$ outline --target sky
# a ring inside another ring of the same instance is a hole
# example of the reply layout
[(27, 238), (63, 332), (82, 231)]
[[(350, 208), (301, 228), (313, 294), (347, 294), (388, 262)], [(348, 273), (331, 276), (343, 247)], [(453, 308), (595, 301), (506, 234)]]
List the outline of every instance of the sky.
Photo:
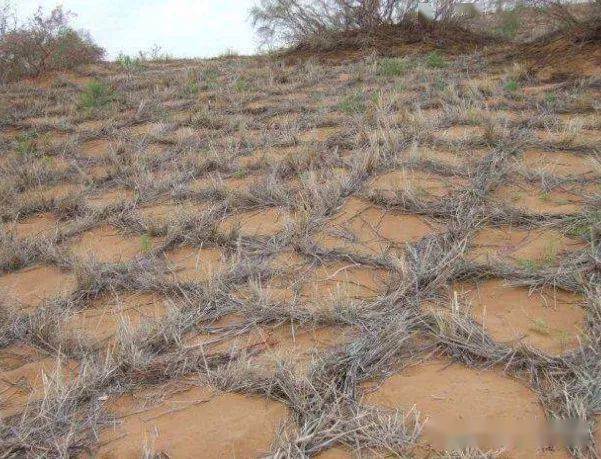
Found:
[(120, 53), (134, 55), (139, 51), (149, 51), (156, 43), (165, 52), (175, 57), (213, 57), (223, 53), (227, 50), (233, 50), (241, 54), (252, 54), (256, 52), (257, 40), (248, 18), (248, 11), (256, 0), (74, 0), (11, 0), (19, 18), (26, 18), (40, 6), (48, 10), (59, 4), (77, 15), (72, 22), (75, 28), (88, 30), (96, 42), (107, 50), (107, 58), (115, 58)]

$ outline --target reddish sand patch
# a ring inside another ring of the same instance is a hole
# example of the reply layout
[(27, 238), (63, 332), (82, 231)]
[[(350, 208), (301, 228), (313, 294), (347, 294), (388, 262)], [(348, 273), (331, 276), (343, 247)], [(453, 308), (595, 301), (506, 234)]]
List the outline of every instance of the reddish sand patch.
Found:
[(479, 126), (465, 125), (456, 125), (434, 133), (435, 140), (448, 141), (446, 142), (478, 141), (483, 140), (485, 129)]
[(286, 323), (280, 326), (256, 325), (248, 324), (243, 314), (232, 314), (212, 324), (210, 331), (190, 334), (183, 341), (184, 348), (190, 350), (202, 348), (202, 352), (206, 355), (212, 355), (218, 353), (227, 353), (233, 355), (240, 353), (248, 353), (247, 358), (265, 370), (272, 372), (276, 369), (278, 362), (286, 361), (294, 366), (295, 370), (302, 372), (306, 371), (317, 356), (329, 349), (347, 341), (350, 331), (344, 327), (332, 326), (323, 327), (301, 326)]
[(272, 236), (283, 230), (286, 222), (290, 217), (285, 211), (275, 208), (269, 208), (253, 211), (249, 211), (236, 214), (228, 217), (219, 224), (219, 229), (224, 233), (229, 233), (235, 230), (242, 236), (247, 237), (268, 236)]
[(180, 282), (201, 282), (209, 280), (216, 274), (222, 271), (225, 266), (225, 257), (221, 250), (213, 248), (197, 248), (183, 247), (166, 253), (164, 257), (169, 270), (172, 274), (174, 279)]
[(314, 310), (326, 310), (336, 306), (340, 306), (341, 302), (369, 300), (387, 292), (390, 280), (390, 274), (385, 270), (368, 266), (351, 263), (337, 262), (325, 264), (316, 268), (302, 260), (290, 258), (288, 264), (283, 260), (281, 265), (277, 261), (272, 263), (272, 268), (281, 270), (276, 275), (258, 285), (252, 284), (238, 292), (241, 297), (246, 299), (250, 296), (250, 292), (256, 290), (273, 302), (284, 302), (299, 301)]
[(340, 262), (321, 266), (314, 271), (310, 276), (310, 280), (305, 283), (302, 293), (313, 301), (319, 303), (325, 298), (368, 299), (384, 293), (387, 287), (388, 273), (384, 270), (346, 263)]
[(190, 183), (190, 189), (194, 191), (201, 191), (213, 188), (216, 189), (224, 189), (230, 192), (235, 192), (248, 191), (252, 185), (260, 181), (262, 177), (248, 174), (242, 177), (231, 177), (225, 178), (220, 175), (214, 175), (207, 178), (201, 178), (194, 180)]
[(168, 120), (173, 123), (178, 124), (189, 124), (193, 122), (193, 113), (189, 111), (183, 110), (185, 111), (172, 111), (168, 112)]
[(120, 204), (124, 202), (128, 202), (133, 201), (134, 193), (129, 190), (121, 188), (112, 189), (93, 196), (87, 197), (87, 201), (92, 207), (99, 208), (104, 208), (110, 206), (115, 206)]
[(595, 443), (596, 441), (597, 445), (601, 445), (601, 416), (597, 415), (596, 418), (597, 425), (597, 429), (593, 434), (595, 438)]
[(232, 457), (260, 457), (268, 452), (279, 426), (286, 418), (286, 410), (284, 406), (263, 398), (244, 396), (239, 394), (214, 392), (208, 388), (194, 387), (183, 382), (177, 382), (171, 387), (163, 386), (122, 396), (111, 403), (111, 411), (120, 418), (121, 424), (112, 429), (105, 430), (99, 442), (103, 445), (98, 453), (98, 458), (137, 458), (144, 455), (144, 451), (149, 449), (157, 455), (174, 458), (200, 456), (209, 458)]
[(130, 331), (136, 331), (145, 323), (151, 323), (158, 320), (166, 314), (167, 308), (163, 297), (153, 294), (135, 294), (130, 293), (121, 295), (111, 295), (95, 300), (89, 308), (76, 313), (66, 322), (65, 327), (67, 331), (80, 335), (96, 343), (112, 341), (120, 328)]
[(556, 91), (554, 90), (562, 88), (562, 83), (549, 83), (547, 84), (543, 84), (532, 86), (528, 86), (524, 87), (523, 91), (524, 95), (529, 96), (534, 96), (546, 93)]
[(103, 129), (108, 124), (106, 120), (100, 120), (92, 119), (94, 120), (90, 120), (84, 121), (82, 122), (77, 125), (77, 130), (80, 131), (97, 131)]
[(61, 381), (73, 378), (76, 374), (76, 366), (74, 362), (63, 361), (49, 357), (45, 357), (30, 345), (16, 344), (0, 350), (0, 418), (4, 418), (21, 413), (28, 403), (42, 399), (44, 395), (45, 378), (48, 384), (54, 381)]
[(434, 234), (439, 226), (429, 222), (423, 218), (415, 215), (397, 214), (379, 209), (362, 200), (355, 198), (350, 198), (345, 203), (320, 236), (317, 241), (328, 249), (356, 250), (361, 253), (380, 253), (390, 247), (399, 246), (407, 242), (415, 242), (427, 235)]
[(591, 130), (583, 129), (583, 126), (576, 122), (568, 122), (559, 130), (535, 129), (533, 133), (535, 138), (536, 138), (541, 142), (548, 145), (567, 146), (572, 146), (581, 145), (589, 147), (593, 147), (601, 142), (601, 135), (598, 130)]
[(127, 129), (127, 132), (131, 135), (138, 137), (155, 136), (160, 135), (164, 131), (165, 127), (164, 123), (156, 122), (150, 123), (144, 123), (133, 126)]
[(66, 122), (68, 120), (62, 116), (42, 116), (38, 117), (28, 118), (24, 121), (33, 127), (40, 128), (50, 128), (61, 124)]
[(356, 456), (341, 447), (334, 447), (327, 450), (316, 455), (314, 459), (352, 459), (356, 457)]
[(453, 449), (471, 438), (484, 450), (506, 447), (511, 457), (529, 458), (541, 455), (538, 443), (540, 434), (545, 431), (546, 425), (544, 413), (538, 402), (535, 394), (523, 385), (495, 370), (475, 370), (456, 364), (440, 361), (432, 361), (408, 368), (401, 373), (388, 378), (373, 392), (364, 397), (365, 403), (393, 409), (401, 409), (407, 412), (414, 407), (421, 415), (421, 421), (426, 420), (420, 443), (426, 448)]
[[(285, 325), (269, 331), (266, 342), (267, 346), (267, 350), (261, 355), (261, 363), (266, 363), (270, 368), (274, 368), (274, 363), (280, 361), (292, 361), (299, 365), (304, 369), (308, 368), (311, 359), (326, 349), (337, 345), (345, 340), (345, 330), (340, 327), (329, 327), (313, 328), (307, 329), (289, 325)], [(265, 333), (261, 334), (265, 337)]]
[(73, 275), (62, 271), (54, 266), (41, 265), (37, 265), (32, 267), (9, 273), (0, 276), (0, 290), (4, 290), (9, 295), (17, 300), (23, 309), (29, 309), (36, 306), (43, 301), (58, 296), (67, 294), (75, 288), (75, 280)]
[(104, 139), (93, 139), (95, 140), (90, 140), (83, 143), (80, 148), (81, 155), (87, 158), (101, 158), (107, 155), (110, 151), (114, 149), (114, 144), (112, 141)]
[(470, 152), (463, 151), (443, 150), (428, 148), (420, 148), (415, 153), (415, 159), (426, 160), (450, 165), (456, 167), (470, 167), (474, 162), (482, 160), (487, 153), (487, 150), (476, 150), (470, 149)]
[(19, 222), (7, 225), (8, 229), (14, 232), (18, 238), (27, 239), (42, 237), (50, 237), (57, 233), (59, 221), (52, 213), (42, 213), (42, 214), (31, 216)]
[(568, 251), (581, 248), (585, 246), (582, 242), (571, 239), (563, 235), (559, 231), (552, 229), (543, 229), (527, 230), (507, 227), (499, 228), (485, 228), (477, 232), (473, 241), (473, 249), (468, 253), (470, 258), (480, 262), (497, 259), (504, 261), (519, 262), (548, 263), (555, 264), (557, 257)]
[(570, 214), (577, 213), (581, 210), (583, 199), (579, 196), (560, 189), (554, 189), (546, 193), (541, 189), (533, 185), (525, 183), (515, 184), (503, 185), (493, 191), (492, 195), (493, 199), (500, 201), (510, 206), (526, 212), (537, 214)]
[(512, 345), (525, 343), (553, 355), (559, 355), (579, 346), (578, 338), (582, 333), (585, 321), (585, 310), (578, 304), (583, 302), (583, 298), (579, 295), (569, 293), (558, 289), (547, 288), (530, 293), (527, 288), (506, 286), (503, 280), (494, 279), (477, 283), (461, 283), (454, 286), (454, 290), (461, 294), (471, 306), (472, 313), (477, 321), (487, 330), (495, 340)]
[(276, 115), (270, 118), (267, 124), (270, 129), (289, 129), (293, 128), (298, 125), (301, 115), (298, 113), (286, 113), (282, 114)]
[(274, 101), (268, 99), (261, 99), (257, 100), (247, 103), (244, 107), (244, 111), (245, 111), (251, 114), (261, 114), (267, 112), (271, 108), (275, 108)]
[(138, 236), (121, 235), (114, 226), (106, 225), (88, 231), (77, 237), (71, 246), (71, 251), (73, 255), (81, 259), (93, 259), (100, 262), (109, 263), (122, 263), (127, 262), (138, 256), (142, 255), (148, 250), (157, 245), (161, 239)]
[(342, 128), (338, 126), (329, 126), (327, 127), (321, 127), (312, 129), (308, 131), (303, 132), (299, 134), (298, 139), (302, 142), (324, 142), (332, 138), (341, 132)]
[(296, 146), (292, 147), (273, 147), (259, 150), (254, 152), (250, 155), (239, 157), (239, 163), (241, 167), (251, 169), (263, 164), (273, 165), (273, 164), (287, 160), (291, 160), (295, 157), (301, 157), (305, 150), (301, 147)]
[(393, 197), (399, 192), (406, 192), (414, 194), (418, 197), (440, 197), (451, 194), (459, 188), (466, 186), (467, 181), (458, 177), (445, 177), (440, 175), (422, 171), (414, 170), (403, 170), (390, 172), (376, 177), (371, 183), (370, 188), (380, 192), (387, 196)]
[(141, 148), (141, 151), (147, 156), (160, 156), (164, 154), (167, 150), (167, 146), (162, 144), (155, 143), (151, 143)]
[(537, 150), (529, 150), (524, 152), (521, 164), (524, 168), (541, 173), (545, 173), (562, 177), (573, 176), (588, 176), (593, 177), (599, 175), (600, 171), (595, 168), (593, 157), (562, 152), (549, 152)]
[(35, 202), (40, 200), (47, 201), (60, 201), (68, 197), (76, 195), (77, 193), (81, 191), (81, 186), (73, 184), (61, 184), (52, 186), (36, 188), (26, 191), (20, 195), (19, 199), (23, 200), (24, 202), (31, 201)]
[(93, 166), (79, 171), (83, 179), (87, 181), (94, 182), (102, 182), (107, 180), (113, 172), (112, 169), (103, 165)]
[(158, 226), (163, 226), (175, 223), (182, 218), (199, 214), (200, 214), (210, 207), (205, 204), (198, 204), (190, 202), (181, 202), (168, 201), (163, 203), (145, 207), (138, 210), (138, 214), (146, 221)]
[(199, 132), (193, 128), (188, 126), (184, 126), (177, 129), (173, 132), (168, 135), (170, 139), (176, 142), (183, 142), (191, 140), (198, 136)]

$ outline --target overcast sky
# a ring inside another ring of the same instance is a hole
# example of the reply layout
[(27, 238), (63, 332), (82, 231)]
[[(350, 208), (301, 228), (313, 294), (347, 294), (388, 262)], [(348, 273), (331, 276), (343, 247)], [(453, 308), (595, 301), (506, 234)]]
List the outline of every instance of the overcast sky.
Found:
[(154, 44), (158, 44), (166, 52), (176, 57), (210, 57), (218, 55), (230, 48), (242, 54), (255, 53), (257, 42), (248, 18), (248, 11), (256, 0), (13, 0), (12, 3), (21, 18), (30, 14), (40, 5), (47, 10), (59, 4), (78, 15), (73, 21), (74, 27), (88, 30), (98, 44), (105, 48), (110, 58), (114, 58), (121, 52), (132, 55), (141, 50), (150, 50)]

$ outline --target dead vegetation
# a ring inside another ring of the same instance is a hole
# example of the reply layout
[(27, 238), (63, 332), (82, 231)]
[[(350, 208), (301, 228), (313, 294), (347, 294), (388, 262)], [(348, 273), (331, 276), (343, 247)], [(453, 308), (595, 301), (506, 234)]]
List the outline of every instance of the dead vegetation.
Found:
[(76, 30), (70, 25), (71, 13), (64, 10), (59, 6), (47, 13), (40, 8), (32, 16), (25, 21), (12, 10), (11, 3), (3, 2), (0, 6), (0, 82), (4, 83), (25, 78), (34, 78), (50, 72), (64, 71), (72, 69), (84, 64), (101, 61), (105, 51), (95, 44), (89, 35), (84, 32)]
[(371, 56), (341, 65), (325, 65), (311, 59), (291, 65), (263, 58), (232, 58), (203, 61), (147, 62), (143, 68), (125, 68), (119, 64), (94, 65), (51, 79), (45, 87), (28, 81), (2, 86), (0, 98), (8, 109), (0, 137), (0, 290), (0, 449), (6, 457), (124, 456), (185, 457), (204, 450), (207, 455), (305, 457), (321, 454), (458, 457), (564, 454), (582, 457), (598, 456), (600, 400), (600, 196), (598, 86), (593, 77), (549, 87), (519, 65), (491, 65), (478, 53), (453, 58), (435, 53), (393, 58)]

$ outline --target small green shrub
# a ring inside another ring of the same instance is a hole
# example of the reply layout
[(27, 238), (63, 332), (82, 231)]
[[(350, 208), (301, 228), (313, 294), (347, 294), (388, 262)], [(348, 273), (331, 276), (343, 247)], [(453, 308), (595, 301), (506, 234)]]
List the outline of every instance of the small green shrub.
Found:
[(405, 73), (408, 67), (408, 63), (405, 59), (397, 58), (383, 58), (378, 64), (377, 75), (385, 77), (396, 77), (400, 76)]
[(242, 78), (238, 78), (234, 84), (234, 90), (237, 92), (247, 92), (250, 88), (250, 84), (246, 79)]
[(499, 26), (498, 31), (501, 35), (509, 39), (514, 39), (516, 36), (521, 26), (521, 12), (519, 8), (514, 8), (514, 9), (501, 12), (501, 21)]
[(152, 249), (153, 243), (152, 245), (152, 240), (149, 235), (145, 234), (140, 237), (140, 243), (141, 251), (144, 255), (145, 254), (149, 253)]
[(190, 71), (188, 74), (187, 80), (186, 84), (184, 88), (184, 93), (187, 95), (193, 95), (197, 94), (200, 90), (200, 88), (198, 80), (198, 76), (196, 72)]
[(26, 132), (28, 133), (19, 134), (16, 139), (17, 144), (16, 149), (17, 154), (23, 157), (27, 157), (36, 156), (38, 152), (37, 138), (38, 136), (36, 132)]
[(116, 62), (122, 69), (130, 72), (139, 71), (144, 68), (144, 64), (142, 58), (135, 58), (121, 53), (117, 58)]
[(555, 94), (551, 92), (545, 94), (545, 98), (544, 99), (546, 104), (553, 106), (557, 104), (557, 98), (556, 94)]
[(518, 83), (514, 80), (509, 80), (509, 81), (505, 83), (504, 88), (507, 91), (512, 92), (516, 92), (519, 88), (519, 87)]
[(194, 95), (198, 93), (199, 91), (199, 86), (197, 81), (189, 81), (185, 89), (185, 92), (190, 95)]
[(426, 58), (426, 63), (428, 67), (433, 68), (443, 68), (447, 66), (447, 64), (445, 60), (441, 54), (437, 51), (432, 51), (434, 52), (429, 53)]
[(593, 227), (591, 224), (583, 223), (572, 227), (568, 229), (568, 233), (575, 238), (588, 239), (586, 238), (592, 237), (593, 231)]
[(233, 173), (234, 178), (241, 179), (247, 176), (248, 172), (245, 168), (241, 168), (237, 170)]
[(517, 262), (519, 267), (524, 270), (531, 272), (534, 272), (538, 270), (542, 267), (541, 263), (535, 260), (527, 259), (518, 259)]
[(345, 113), (350, 115), (354, 114), (363, 113), (366, 109), (365, 99), (363, 93), (358, 92), (353, 94), (347, 95), (343, 100), (338, 106), (338, 109)]
[(101, 81), (96, 80), (87, 84), (84, 90), (81, 94), (79, 103), (81, 108), (88, 109), (95, 109), (103, 107), (114, 101), (115, 95), (111, 89)]

